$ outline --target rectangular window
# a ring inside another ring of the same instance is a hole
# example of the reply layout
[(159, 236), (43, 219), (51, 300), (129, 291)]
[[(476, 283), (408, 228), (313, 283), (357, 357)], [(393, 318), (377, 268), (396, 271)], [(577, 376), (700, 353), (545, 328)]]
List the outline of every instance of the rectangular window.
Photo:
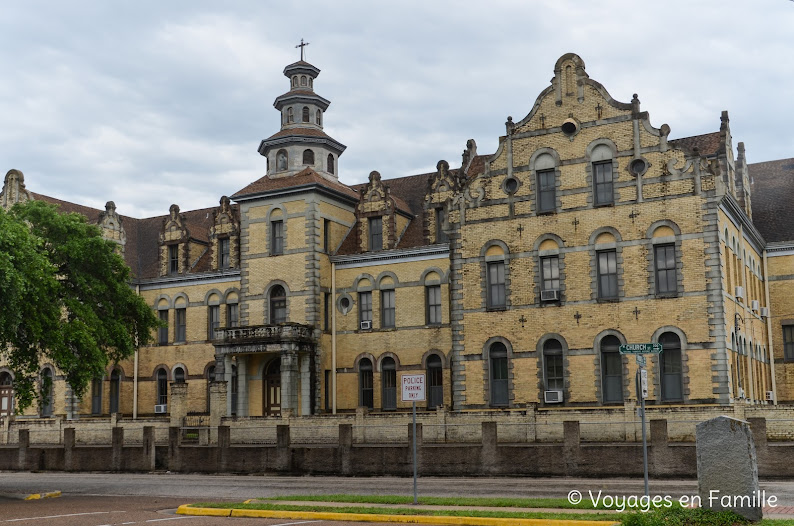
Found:
[(487, 264), (487, 308), (502, 308), (506, 307), (505, 286), (505, 264), (502, 260), (498, 262), (492, 262)]
[(324, 370), (324, 408), (326, 412), (332, 412), (332, 400), (331, 389), (332, 385), (331, 374), (331, 370)]
[(544, 354), (545, 368), (546, 390), (563, 390), (564, 386), (563, 371), (563, 359), (562, 354)]
[(234, 303), (229, 303), (231, 304), (227, 304), (227, 327), (239, 327), (239, 311), (238, 304)]
[(395, 290), (385, 290), (381, 292), (381, 328), (390, 328), (395, 327), (396, 323), (395, 316)]
[(602, 371), (603, 403), (623, 402), (623, 397), (622, 360), (621, 355), (617, 352), (602, 352)]
[(558, 256), (541, 257), (542, 291), (556, 290), (560, 290), (559, 265), (559, 260)]
[(658, 245), (654, 246), (654, 256), (656, 280), (656, 294), (675, 294), (677, 291), (677, 282), (675, 248), (675, 244), (667, 244), (663, 245)]
[(271, 221), (271, 255), (278, 255), (283, 254), (284, 247), (283, 228), (283, 221), (280, 220), (276, 221)]
[(178, 249), (178, 245), (169, 245), (168, 247), (169, 269), (169, 273), (174, 274), (179, 272), (179, 264), (178, 255), (179, 251)]
[(159, 310), (158, 313), (160, 321), (166, 324), (162, 327), (158, 327), (158, 341), (159, 345), (168, 345), (168, 324), (169, 314), (167, 310)]
[(330, 231), (331, 221), (328, 219), (323, 219), (323, 251), (330, 254)]
[(220, 254), (219, 263), (219, 267), (222, 269), (228, 269), (230, 266), (230, 238), (223, 238), (219, 240), (219, 250)]
[(784, 354), (784, 361), (794, 361), (794, 325), (784, 325), (783, 328)]
[(369, 250), (373, 251), (382, 250), (383, 246), (382, 219), (381, 217), (373, 217), (368, 220), (369, 240)]
[(359, 322), (365, 322), (367, 321), (371, 323), (372, 319), (372, 297), (371, 292), (361, 292), (358, 294), (359, 304)]
[(537, 172), (538, 182), (538, 213), (550, 212), (556, 210), (556, 183), (555, 170), (543, 170)]
[(426, 323), (429, 325), (440, 325), (442, 321), (441, 289), (440, 285), (435, 285), (425, 287), (426, 293)]
[(491, 359), (491, 405), (496, 406), (505, 406), (509, 404), (508, 366), (506, 356), (501, 357), (495, 357)]
[(603, 162), (593, 163), (594, 189), (595, 198), (594, 205), (614, 204), (614, 199), (612, 161), (605, 161)]
[(609, 250), (607, 251), (601, 251), (597, 252), (598, 286), (598, 299), (617, 299), (618, 295), (617, 276), (617, 259), (615, 250)]
[(446, 233), (443, 229), (443, 225), (445, 220), (445, 212), (443, 208), (437, 208), (436, 211), (435, 221), (436, 223), (436, 243), (448, 243), (449, 239)]
[(324, 331), (329, 332), (331, 329), (331, 318), (332, 314), (331, 307), (331, 293), (324, 293)]
[(175, 311), (175, 342), (186, 342), (186, 308), (176, 308)]
[(216, 337), (216, 332), (220, 325), (220, 307), (217, 305), (213, 305), (208, 307), (208, 339), (213, 341)]

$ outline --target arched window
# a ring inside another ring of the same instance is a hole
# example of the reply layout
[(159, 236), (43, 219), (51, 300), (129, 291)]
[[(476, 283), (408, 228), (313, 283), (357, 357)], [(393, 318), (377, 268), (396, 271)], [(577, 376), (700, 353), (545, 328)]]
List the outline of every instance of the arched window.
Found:
[(590, 160), (592, 164), (593, 194), (594, 197), (593, 202), (595, 206), (614, 204), (613, 152), (609, 146), (602, 144), (595, 147), (590, 155)]
[(100, 415), (102, 412), (102, 378), (93, 378), (91, 385), (91, 392), (92, 410), (91, 408), (92, 415)]
[(287, 110), (287, 124), (295, 122), (294, 121), (294, 117), (293, 108), (291, 107), (290, 106)]
[(396, 365), (394, 359), (390, 357), (387, 357), (383, 359), (381, 366), (382, 392), (382, 406), (383, 410), (396, 410)]
[(161, 368), (157, 373), (157, 405), (163, 405), (167, 404), (168, 400), (168, 376), (166, 370)]
[(13, 414), (13, 402), (14, 398), (13, 387), (13, 379), (10, 373), (6, 372), (0, 372), (0, 416), (5, 416)]
[(489, 350), (491, 406), (507, 406), (509, 403), (508, 380), (508, 371), (507, 348), (502, 342), (494, 342)]
[(562, 345), (559, 340), (552, 338), (543, 343), (543, 349), (544, 371), (544, 377), (546, 390), (552, 391), (553, 390), (562, 391), (564, 388), (564, 370)]
[(292, 87), (297, 87), (298, 85), (298, 76), (293, 76), (292, 79)]
[(307, 78), (304, 74), (300, 79), (300, 85), (303, 86), (307, 86)]
[(319, 126), (323, 125), (322, 124), (322, 111), (318, 108), (315, 115), (316, 117), (316, 124)]
[(439, 406), (443, 406), (443, 371), (441, 358), (438, 355), (434, 354), (428, 357), (427, 362), (428, 405), (428, 409), (434, 409)]
[(40, 400), (40, 409), (41, 407), (40, 415), (43, 417), (50, 417), (53, 413), (53, 377), (52, 370), (48, 368), (44, 368), (41, 373)]
[(362, 358), (359, 363), (359, 405), (371, 409), (374, 407), (373, 385), (373, 371), (372, 362), (367, 358)]
[(304, 106), (302, 110), (302, 122), (305, 123), (309, 123), (310, 121), (310, 112), (308, 107)]
[(110, 407), (109, 409), (111, 414), (115, 413), (119, 413), (120, 389), (120, 375), (117, 370), (113, 370), (110, 376)]
[(623, 367), (621, 355), (619, 353), (620, 340), (615, 336), (610, 335), (603, 338), (600, 344), (601, 360), (602, 382), (602, 395), (603, 403), (614, 403), (623, 402)]
[(275, 285), (270, 291), (270, 298), (269, 302), (270, 310), (270, 323), (276, 325), (287, 321), (286, 306), (286, 293), (284, 287), (280, 285)]
[(178, 367), (174, 369), (174, 382), (179, 383), (185, 383), (185, 372), (183, 368), (182, 367)]
[(327, 158), (327, 170), (329, 173), (334, 174), (335, 172), (335, 163), (334, 158), (332, 154), (329, 154)]
[(663, 347), (663, 350), (660, 357), (661, 363), (661, 379), (662, 401), (683, 401), (683, 385), (681, 343), (679, 336), (671, 332), (667, 332), (660, 335), (659, 340)]
[(277, 156), (276, 162), (278, 171), (282, 171), (288, 169), (288, 156), (287, 151), (282, 149), (278, 151)]
[(313, 165), (315, 161), (315, 158), (313, 150), (309, 149), (305, 149), (303, 153), (303, 164), (306, 165)]

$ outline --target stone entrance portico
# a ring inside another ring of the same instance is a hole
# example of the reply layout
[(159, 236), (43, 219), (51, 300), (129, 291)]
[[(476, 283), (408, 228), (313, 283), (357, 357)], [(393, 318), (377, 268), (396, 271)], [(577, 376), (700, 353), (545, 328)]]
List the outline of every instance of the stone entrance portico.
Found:
[[(297, 415), (308, 415), (312, 412), (314, 392), (313, 385), (315, 355), (318, 351), (319, 330), (307, 325), (295, 323), (284, 323), (276, 325), (267, 325), (217, 329), (215, 342), (215, 381), (227, 382), (226, 415), (249, 416), (276, 416), (281, 413)], [(257, 378), (258, 389), (254, 390), (248, 381), (253, 378)], [(280, 382), (274, 381), (272, 371), (280, 371)], [(236, 366), (236, 384), (233, 370)], [(272, 364), (275, 359), (279, 360), (279, 364)]]

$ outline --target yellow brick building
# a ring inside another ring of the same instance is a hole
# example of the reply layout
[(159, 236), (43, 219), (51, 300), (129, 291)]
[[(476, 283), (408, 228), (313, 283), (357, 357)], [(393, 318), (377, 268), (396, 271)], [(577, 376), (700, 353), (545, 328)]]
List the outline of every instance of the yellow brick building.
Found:
[[(119, 215), (111, 201), (103, 212), (28, 191), (21, 171), (8, 171), (0, 198), (4, 207), (28, 199), (42, 199), (87, 216), (118, 244), (135, 275), (134, 286), (168, 326), (158, 332), (156, 345), (140, 349), (132, 361), (111, 365), (84, 400), (76, 400), (51, 364), (42, 364), (42, 375), (53, 377), (53, 403), (30, 410), (30, 415), (168, 414), (174, 385), (186, 384), (187, 396), (179, 411), (248, 417), (346, 412), (364, 406), (376, 411), (397, 411), (410, 407), (399, 399), (402, 375), (424, 373), (428, 392), (421, 409), (511, 409), (533, 404), (545, 408), (614, 406), (636, 401), (635, 358), (619, 353), (621, 344), (662, 343), (664, 352), (648, 356), (648, 405), (762, 403), (794, 400), (794, 231), (794, 224), (782, 224), (769, 214), (791, 186), (792, 160), (747, 166), (742, 143), (735, 158), (727, 111), (716, 133), (671, 140), (669, 125), (654, 126), (636, 95), (629, 103), (616, 102), (602, 85), (588, 77), (582, 58), (568, 53), (556, 62), (554, 77), (522, 120), (508, 119), (496, 153), (481, 156), (470, 139), (457, 169), (442, 159), (433, 173), (385, 180), (374, 170), (366, 184), (349, 186), (339, 180), (339, 159), (346, 147), (322, 131), (330, 102), (313, 91), (320, 69), (301, 60), (284, 68), (290, 89), (274, 101), (281, 116), (281, 130), (260, 143), (259, 152), (266, 160), (266, 174), (209, 209), (182, 212), (175, 203), (165, 216), (139, 219)], [(13, 372), (0, 366), (0, 396), (5, 414), (13, 412)]]

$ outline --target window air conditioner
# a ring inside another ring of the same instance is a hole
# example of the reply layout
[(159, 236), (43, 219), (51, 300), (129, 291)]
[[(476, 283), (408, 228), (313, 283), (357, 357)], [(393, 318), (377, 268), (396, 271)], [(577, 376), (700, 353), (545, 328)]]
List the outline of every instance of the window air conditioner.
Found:
[(163, 414), (167, 413), (167, 404), (158, 404), (154, 406), (155, 413), (158, 414)]
[(555, 289), (551, 289), (549, 290), (542, 290), (540, 294), (541, 301), (559, 301), (559, 290)]
[(544, 403), (563, 403), (563, 390), (550, 390), (544, 392)]
[(773, 391), (766, 391), (765, 401), (773, 401), (774, 397), (773, 395)]
[(768, 318), (769, 316), (769, 308), (767, 307), (761, 307), (760, 311), (760, 315), (765, 318)]
[(742, 286), (736, 286), (735, 289), (735, 297), (738, 299), (743, 299), (744, 297), (744, 290)]
[(368, 320), (366, 321), (361, 321), (360, 324), (360, 329), (363, 330), (370, 330), (372, 325), (372, 322)]
[(759, 301), (757, 300), (752, 300), (751, 303), (751, 310), (755, 312), (758, 312), (759, 308)]

